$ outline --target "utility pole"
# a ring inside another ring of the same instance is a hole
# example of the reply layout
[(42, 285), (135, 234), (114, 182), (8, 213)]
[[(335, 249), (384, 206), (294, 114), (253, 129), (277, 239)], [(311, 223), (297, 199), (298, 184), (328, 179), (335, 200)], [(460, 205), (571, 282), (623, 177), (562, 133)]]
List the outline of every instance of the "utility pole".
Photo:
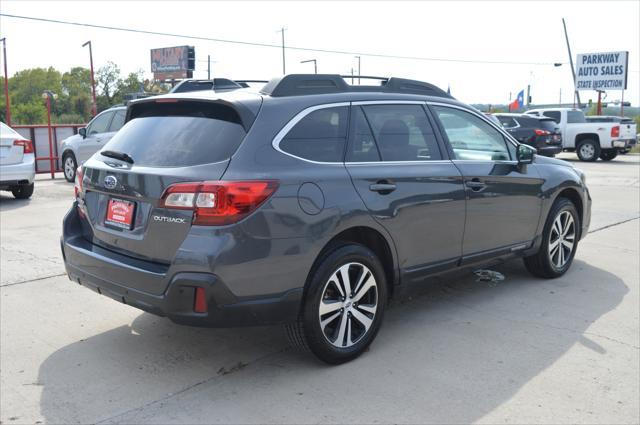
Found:
[(207, 75), (208, 75), (207, 79), (210, 80), (211, 78), (211, 59), (209, 54), (208, 57), (208, 62)]
[(361, 56), (356, 56), (354, 57), (358, 59), (358, 83), (360, 86), (361, 82), (360, 78), (361, 74)]
[(86, 41), (82, 46), (82, 47), (89, 46), (90, 60), (91, 86), (92, 84), (92, 115), (95, 116), (97, 115), (97, 111), (96, 92), (95, 86), (94, 71), (92, 55), (92, 48), (91, 41)]
[(283, 75), (286, 75), (285, 54), (285, 27), (282, 27), (280, 31), (279, 29), (277, 32), (281, 32), (282, 38), (282, 61)]
[(562, 22), (563, 24), (566, 42), (568, 51), (569, 59), (571, 67), (572, 75), (574, 83), (574, 88), (575, 98), (577, 99), (578, 107), (582, 106), (581, 105), (579, 94), (579, 93), (576, 86), (576, 78), (574, 65), (571, 51), (567, 32), (566, 25), (564, 18), (562, 18)]
[(4, 87), (5, 91), (6, 113), (6, 123), (9, 127), (11, 124), (10, 101), (8, 87), (8, 74), (7, 67), (6, 44), (6, 37), (0, 40), (3, 44), (4, 69)]

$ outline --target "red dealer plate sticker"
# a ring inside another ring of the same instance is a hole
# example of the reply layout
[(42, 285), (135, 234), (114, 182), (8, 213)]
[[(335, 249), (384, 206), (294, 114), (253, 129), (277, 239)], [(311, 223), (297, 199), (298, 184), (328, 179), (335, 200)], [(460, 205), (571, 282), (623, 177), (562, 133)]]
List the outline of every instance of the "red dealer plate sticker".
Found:
[(132, 227), (135, 205), (135, 203), (129, 201), (117, 199), (110, 199), (108, 205), (105, 223), (130, 230)]

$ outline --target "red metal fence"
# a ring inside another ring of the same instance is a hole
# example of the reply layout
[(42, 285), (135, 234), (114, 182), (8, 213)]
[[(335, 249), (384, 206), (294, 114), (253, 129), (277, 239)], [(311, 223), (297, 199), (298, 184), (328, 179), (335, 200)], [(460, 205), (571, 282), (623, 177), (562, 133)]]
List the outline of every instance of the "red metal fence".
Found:
[(51, 177), (54, 178), (54, 173), (62, 170), (62, 164), (60, 158), (60, 145), (63, 140), (78, 133), (78, 129), (86, 126), (86, 124), (51, 124), (51, 133), (47, 124), (42, 125), (12, 125), (12, 128), (24, 137), (33, 142), (36, 159), (36, 173), (51, 173)]

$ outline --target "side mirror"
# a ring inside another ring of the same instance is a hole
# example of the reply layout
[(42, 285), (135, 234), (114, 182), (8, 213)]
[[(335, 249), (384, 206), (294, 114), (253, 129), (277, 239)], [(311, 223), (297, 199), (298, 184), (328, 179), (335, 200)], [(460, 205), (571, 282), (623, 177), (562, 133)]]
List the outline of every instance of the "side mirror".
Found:
[(78, 133), (84, 138), (82, 139), (86, 138), (86, 128), (80, 128), (78, 131)]
[(520, 144), (517, 148), (517, 158), (518, 164), (531, 164), (533, 161), (534, 154), (538, 151), (534, 148), (524, 144)]

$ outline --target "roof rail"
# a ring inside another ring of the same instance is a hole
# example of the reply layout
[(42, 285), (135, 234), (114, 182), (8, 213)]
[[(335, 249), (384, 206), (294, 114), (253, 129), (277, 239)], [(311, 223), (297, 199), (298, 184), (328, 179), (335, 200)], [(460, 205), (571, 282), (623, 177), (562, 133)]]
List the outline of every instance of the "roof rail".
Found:
[[(364, 92), (400, 93), (426, 95), (440, 97), (452, 98), (448, 93), (432, 84), (420, 81), (392, 77), (388, 78), (384, 77), (362, 76), (353, 75), (343, 76), (335, 74), (292, 74), (273, 79), (262, 88), (261, 93), (275, 97), (338, 93)], [(381, 80), (381, 85), (377, 86), (369, 85), (350, 85), (344, 80), (348, 78), (374, 79)]]
[(249, 87), (249, 83), (263, 83), (265, 84), (269, 82), (270, 81), (264, 80), (232, 80), (236, 83), (240, 85), (245, 88), (247, 88)]

